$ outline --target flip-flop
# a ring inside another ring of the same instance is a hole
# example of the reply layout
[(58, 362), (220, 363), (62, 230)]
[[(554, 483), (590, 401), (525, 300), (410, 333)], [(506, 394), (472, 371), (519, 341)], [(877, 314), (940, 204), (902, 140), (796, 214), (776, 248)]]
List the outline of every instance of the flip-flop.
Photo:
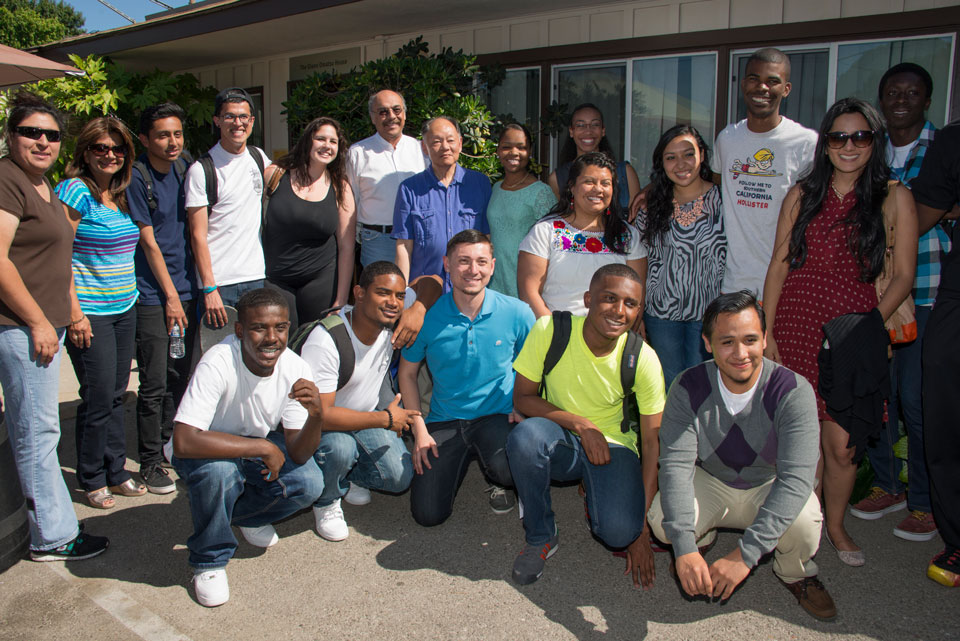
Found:
[(116, 503), (113, 495), (107, 487), (104, 487), (96, 490), (86, 492), (86, 498), (91, 507), (104, 510), (114, 508)]

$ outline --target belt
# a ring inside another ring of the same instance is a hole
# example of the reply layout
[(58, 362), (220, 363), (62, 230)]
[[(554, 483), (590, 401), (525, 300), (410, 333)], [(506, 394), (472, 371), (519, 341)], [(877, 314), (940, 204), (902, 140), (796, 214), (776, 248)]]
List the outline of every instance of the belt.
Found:
[(361, 221), (360, 225), (362, 228), (371, 230), (379, 232), (384, 234), (388, 234), (392, 232), (392, 225), (375, 225), (363, 223)]

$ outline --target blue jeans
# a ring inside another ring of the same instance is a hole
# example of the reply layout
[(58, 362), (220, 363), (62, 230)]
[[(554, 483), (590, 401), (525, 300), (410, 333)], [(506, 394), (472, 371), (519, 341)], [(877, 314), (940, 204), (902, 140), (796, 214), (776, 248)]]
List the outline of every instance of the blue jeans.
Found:
[(388, 235), (374, 230), (363, 228), (358, 223), (358, 239), (361, 244), (360, 261), (364, 267), (373, 262), (380, 261), (395, 262), (396, 250), (396, 241)]
[(225, 567), (237, 548), (237, 541), (231, 529), (231, 524), (246, 527), (258, 527), (271, 524), (310, 506), (323, 491), (323, 480), (320, 472), (312, 458), (302, 465), (296, 465), (287, 454), (281, 430), (275, 430), (266, 437), (281, 449), (286, 458), (276, 481), (265, 481), (261, 473), (266, 467), (260, 459), (182, 459), (174, 457), (173, 463), (179, 476), (187, 485), (194, 532), (188, 539), (189, 563), (193, 568), (205, 570)]
[(444, 522), (451, 514), (455, 497), (469, 466), (470, 460), (477, 459), (484, 473), (494, 484), (504, 487), (512, 487), (513, 483), (505, 450), (508, 435), (513, 427), (506, 414), (495, 414), (470, 420), (455, 420), (429, 423), (426, 428), (436, 442), (439, 456), (428, 455), (431, 468), (424, 467), (423, 474), (415, 475), (411, 483), (411, 511), (414, 519), (422, 526), (434, 526)]
[(546, 418), (534, 417), (525, 420), (516, 426), (507, 439), (507, 455), (519, 498), (523, 507), (523, 523), (527, 543), (534, 546), (545, 544), (556, 532), (550, 493), (550, 481), (572, 481), (583, 479), (591, 527), (594, 534), (611, 548), (625, 548), (640, 535), (644, 527), (645, 503), (641, 461), (634, 452), (623, 446), (609, 444), (610, 463), (598, 466), (589, 462), (578, 438), (571, 432)]
[(413, 474), (411, 458), (403, 441), (395, 432), (381, 428), (373, 428), (355, 431), (325, 431), (314, 457), (323, 475), (324, 491), (316, 502), (317, 508), (329, 505), (346, 494), (350, 481), (366, 488), (399, 494), (409, 487)]
[(119, 314), (101, 315), (87, 314), (93, 334), (89, 348), (78, 348), (68, 341), (67, 348), (80, 386), (79, 393), (80, 399), (75, 422), (77, 458), (77, 481), (83, 491), (92, 491), (108, 486), (119, 485), (130, 479), (130, 473), (125, 469), (126, 455), (123, 397), (128, 386), (132, 360), (135, 353), (136, 305)]
[(62, 345), (49, 365), (40, 366), (33, 357), (33, 342), (28, 328), (16, 326), (0, 326), (0, 385), (4, 394), (6, 423), (21, 485), (27, 501), (32, 550), (46, 551), (68, 543), (78, 535), (79, 529), (71, 498), (63, 477), (57, 453), (60, 436), (59, 402), (58, 398), (59, 374), (64, 328), (56, 329)]
[[(918, 337), (913, 343), (894, 348), (890, 369), (892, 394), (888, 406), (889, 419), (882, 429), (878, 440), (868, 448), (868, 456), (875, 475), (875, 485), (890, 493), (899, 493), (905, 489), (898, 476), (903, 462), (894, 456), (892, 448), (899, 438), (898, 404), (903, 412), (908, 441), (908, 509), (931, 512), (930, 486), (924, 455), (922, 398), (922, 373), (921, 360), (923, 336), (932, 308), (928, 306), (916, 306), (915, 311)], [(949, 376), (954, 373), (940, 373)]]
[[(237, 303), (244, 293), (264, 287), (265, 283), (264, 278), (255, 280), (219, 286), (217, 290), (224, 305), (235, 307)], [(198, 310), (201, 315), (205, 310)]]
[(663, 372), (667, 391), (673, 381), (681, 372), (710, 358), (702, 340), (702, 323), (698, 321), (674, 321), (657, 318), (645, 313), (644, 320), (648, 342), (658, 355)]

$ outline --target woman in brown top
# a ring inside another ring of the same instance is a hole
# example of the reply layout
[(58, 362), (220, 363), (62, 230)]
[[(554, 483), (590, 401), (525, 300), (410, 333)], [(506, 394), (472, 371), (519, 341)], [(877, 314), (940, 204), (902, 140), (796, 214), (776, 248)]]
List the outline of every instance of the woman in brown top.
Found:
[(75, 560), (93, 557), (107, 549), (108, 539), (81, 532), (60, 468), (57, 451), (60, 435), (58, 396), (60, 356), (66, 325), (89, 343), (91, 327), (81, 311), (74, 289), (71, 268), (73, 230), (45, 175), (59, 155), (62, 124), (61, 116), (51, 105), (24, 91), (13, 98), (5, 130), (8, 155), (0, 160), (0, 380), (6, 404), (6, 418), (20, 480), (29, 508), (31, 558), (38, 561)]

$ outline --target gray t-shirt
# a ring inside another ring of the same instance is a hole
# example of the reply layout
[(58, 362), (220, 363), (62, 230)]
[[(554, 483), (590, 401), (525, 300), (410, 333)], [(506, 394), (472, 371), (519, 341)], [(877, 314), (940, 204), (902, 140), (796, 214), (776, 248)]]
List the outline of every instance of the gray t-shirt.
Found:
[(724, 224), (728, 248), (722, 291), (733, 292), (746, 289), (761, 296), (765, 277), (771, 259), (781, 205), (788, 191), (812, 162), (818, 134), (783, 116), (780, 124), (769, 132), (755, 133), (749, 130), (746, 120), (726, 126), (717, 137), (711, 168), (721, 177)]

